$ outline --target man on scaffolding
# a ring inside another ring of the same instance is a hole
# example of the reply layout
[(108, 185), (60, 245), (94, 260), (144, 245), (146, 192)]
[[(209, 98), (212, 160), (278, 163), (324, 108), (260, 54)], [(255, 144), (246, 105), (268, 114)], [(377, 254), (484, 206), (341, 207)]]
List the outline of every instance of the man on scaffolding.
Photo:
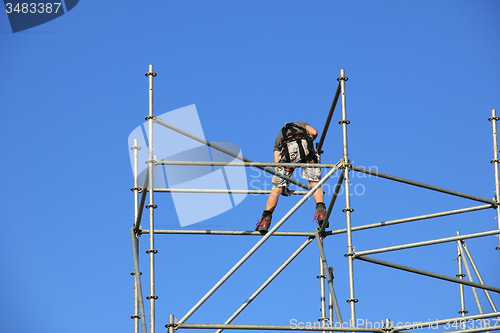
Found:
[[(313, 142), (317, 136), (317, 130), (305, 122), (295, 122), (291, 123), (286, 123), (277, 136), (274, 143), (274, 163), (319, 163), (319, 157), (313, 146)], [(289, 181), (275, 175), (271, 180), (274, 186), (266, 202), (266, 208), (258, 222), (255, 230), (263, 234), (267, 233), (270, 226), (273, 212), (277, 205), (280, 193), (285, 196), (289, 195)], [(320, 186), (313, 195), (316, 205), (316, 211), (314, 219), (318, 224), (321, 227), (326, 214), (326, 207), (324, 203), (324, 193)], [(303, 171), (302, 178), (308, 180), (311, 187), (314, 187), (321, 178), (321, 169), (316, 167), (307, 166), (302, 168)], [(295, 168), (283, 167), (275, 167), (276, 172), (291, 178)]]

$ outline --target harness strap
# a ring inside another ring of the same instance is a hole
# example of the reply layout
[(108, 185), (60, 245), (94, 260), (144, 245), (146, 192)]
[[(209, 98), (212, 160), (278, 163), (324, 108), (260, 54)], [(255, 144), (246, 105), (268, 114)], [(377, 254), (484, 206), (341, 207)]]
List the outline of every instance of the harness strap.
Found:
[[(291, 123), (286, 123), (282, 130), (282, 150), (284, 157), (284, 162), (290, 163), (290, 156), (287, 143), (296, 141), (299, 149), (300, 163), (313, 162), (317, 162), (317, 158), (314, 152), (313, 142), (307, 133), (306, 129), (298, 125)], [(306, 155), (302, 144), (302, 140), (306, 140), (308, 149), (308, 154)]]

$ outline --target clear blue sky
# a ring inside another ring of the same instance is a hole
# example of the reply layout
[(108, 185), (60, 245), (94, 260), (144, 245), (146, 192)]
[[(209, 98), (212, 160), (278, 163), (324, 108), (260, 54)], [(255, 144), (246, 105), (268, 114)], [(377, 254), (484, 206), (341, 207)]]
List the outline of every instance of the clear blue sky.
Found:
[[(304, 120), (322, 131), (342, 67), (346, 72), (349, 149), (352, 164), (486, 198), (494, 197), (490, 111), (495, 108), (500, 111), (500, 2), (494, 1), (190, 1), (93, 1), (82, 1), (68, 13), (45, 24), (13, 35), (6, 13), (0, 14), (0, 89), (2, 156), (1, 171), (2, 178), (1, 307), (2, 330), (6, 332), (133, 332), (133, 265), (129, 234), (133, 219), (133, 181), (127, 140), (129, 133), (143, 122), (148, 110), (148, 65), (155, 65), (155, 115), (195, 103), (207, 140), (237, 143), (246, 157), (256, 161), (272, 161), (272, 143), (283, 122)], [(180, 319), (255, 243), (258, 237), (174, 236), (158, 235), (157, 240), (157, 332), (164, 331), (170, 312)], [(354, 274), (357, 317), (372, 322), (386, 319), (408, 322), (459, 316), (460, 305), (458, 285), (355, 260)], [(320, 316), (317, 248), (313, 242), (234, 323), (288, 324), (291, 320), (316, 321)], [(352, 198), (352, 224), (358, 225), (479, 205), (475, 202), (375, 178), (361, 178), (352, 173), (352, 185), (365, 190)], [(272, 238), (188, 321), (222, 323), (302, 243), (302, 239)], [(488, 210), (353, 233), (353, 242), (358, 251), (399, 244), (496, 229), (495, 210)], [(455, 243), (382, 254), (373, 257), (452, 276), (457, 274)], [(265, 196), (248, 196), (238, 207), (192, 227), (200, 229), (252, 230), (264, 207)], [(344, 319), (349, 317), (345, 234), (325, 239), (328, 263), (335, 267), (335, 286)], [(493, 236), (466, 241), (487, 284), (500, 286), (498, 238)], [(342, 155), (340, 113), (338, 108), (327, 136), (323, 162), (336, 163)], [(169, 194), (158, 194), (157, 228), (180, 228)], [(308, 202), (280, 230), (312, 231), (313, 202)], [(344, 228), (343, 197), (338, 200), (332, 216), (331, 228)], [(147, 235), (141, 238), (141, 269), (147, 282)], [(299, 198), (282, 198), (274, 216), (283, 215)], [(466, 287), (466, 307), (470, 314), (478, 314), (470, 289)], [(485, 311), (491, 311), (482, 291), (478, 291)], [(500, 308), (500, 296), (492, 295)]]

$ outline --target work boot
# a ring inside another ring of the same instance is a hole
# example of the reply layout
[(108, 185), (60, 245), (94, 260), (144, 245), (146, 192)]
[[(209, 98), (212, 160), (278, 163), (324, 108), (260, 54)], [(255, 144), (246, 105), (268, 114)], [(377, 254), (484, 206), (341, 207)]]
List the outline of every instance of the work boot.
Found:
[[(322, 202), (320, 202), (316, 204), (316, 212), (314, 217), (314, 221), (318, 223), (319, 228), (321, 228), (325, 218), (326, 214), (326, 207), (324, 203)], [(328, 221), (325, 228), (327, 228), (329, 227), (329, 223)]]
[(264, 210), (264, 211), (261, 218), (259, 219), (257, 224), (256, 225), (255, 231), (259, 231), (262, 234), (266, 234), (270, 226), (272, 218), (272, 212), (267, 210)]

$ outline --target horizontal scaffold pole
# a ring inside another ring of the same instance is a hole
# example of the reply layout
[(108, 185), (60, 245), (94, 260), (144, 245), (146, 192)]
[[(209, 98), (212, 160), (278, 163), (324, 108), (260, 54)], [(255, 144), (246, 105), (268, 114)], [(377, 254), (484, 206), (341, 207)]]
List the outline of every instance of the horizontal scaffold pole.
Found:
[[(494, 207), (491, 205), (482, 205), (448, 211), (429, 214), (406, 218), (380, 222), (376, 223), (352, 227), (352, 231), (357, 231), (380, 227), (415, 221), (437, 217), (475, 211)], [(206, 235), (250, 235), (261, 236), (261, 233), (256, 231), (234, 230), (204, 230), (170, 229), (154, 229), (155, 234), (183, 234)], [(272, 236), (303, 236), (307, 237), (314, 236), (315, 232), (281, 232), (277, 231)], [(346, 228), (327, 231), (322, 236), (328, 236), (346, 233)], [(139, 232), (145, 234), (149, 233), (149, 229), (143, 229)]]
[(352, 166), (352, 170), (367, 174), (400, 182), (416, 186), (432, 190), (457, 196), (477, 201), (496, 205), (496, 202), (493, 200), (467, 194), (456, 191), (443, 188), (423, 183), (387, 174), (382, 173), (377, 171), (365, 169), (360, 167)]
[[(380, 222), (364, 225), (352, 227), (352, 231), (363, 230), (380, 227), (384, 226), (410, 222), (438, 217), (439, 217), (480, 210), (491, 208), (494, 208), (495, 206), (491, 204), (483, 205), (464, 208), (434, 213), (421, 215), (412, 217), (398, 219)], [(331, 234), (346, 233), (346, 228), (342, 229), (334, 230), (330, 232)]]
[[(256, 231), (234, 230), (196, 230), (174, 229), (169, 230), (165, 229), (155, 229), (154, 232), (156, 234), (181, 234), (204, 235), (228, 235), (232, 236), (237, 235), (246, 235), (263, 236), (260, 232)], [(289, 236), (314, 237), (315, 232), (295, 232), (277, 231), (273, 233), (273, 236)], [(148, 234), (150, 230), (146, 229), (141, 230), (141, 234)]]
[[(270, 194), (272, 190), (253, 190), (231, 189), (204, 189), (182, 188), (155, 188), (153, 192), (174, 193), (221, 193), (244, 194)], [(309, 191), (290, 191), (286, 194), (291, 195), (304, 195)]]
[[(255, 330), (279, 330), (286, 331), (290, 330), (297, 331), (321, 331), (354, 332), (370, 332), (383, 333), (384, 331), (379, 328), (367, 328), (347, 327), (347, 325), (343, 327), (327, 326), (329, 325), (320, 326), (318, 321), (314, 327), (312, 322), (310, 327), (301, 322), (299, 323), (295, 323), (288, 325), (267, 325), (245, 324), (208, 324), (186, 323), (178, 323), (173, 325), (180, 329), (212, 329)], [(299, 324), (303, 324), (300, 327)]]
[(472, 333), (487, 332), (500, 330), (500, 325), (495, 325), (497, 326), (485, 327), (480, 327), (468, 329), (464, 329), (453, 331), (447, 331), (447, 333)]
[[(222, 166), (245, 167), (280, 167), (301, 168), (305, 166), (310, 166), (309, 164), (305, 165), (304, 163), (282, 163), (260, 162), (235, 162), (213, 161), (183, 161), (179, 160), (175, 161), (166, 160), (162, 160), (157, 163), (163, 165), (179, 165), (202, 166)], [(314, 166), (316, 168), (331, 168), (335, 167), (338, 163), (315, 163)]]
[(495, 317), (500, 315), (500, 312), (494, 312), (492, 313), (482, 314), (460, 317), (451, 318), (431, 321), (423, 322), (412, 322), (411, 325), (406, 325), (394, 326), (393, 330), (396, 332), (404, 330), (421, 328), (426, 327), (434, 327), (437, 325), (441, 325), (452, 324), (461, 322), (465, 322), (469, 320), (482, 319)]
[(449, 237), (425, 241), (418, 242), (399, 245), (382, 248), (375, 249), (356, 252), (354, 256), (355, 258), (360, 256), (392, 251), (411, 248), (430, 245), (443, 243), (472, 238), (476, 238), (480, 237), (500, 234), (500, 230), (496, 229), (498, 230), (493, 230), (482, 232), (470, 234)]
[(448, 281), (466, 285), (482, 289), (484, 289), (500, 293), (500, 288), (490, 286), (468, 281), (455, 278), (444, 275), (431, 272), (410, 267), (381, 260), (369, 257), (363, 256), (359, 256), (354, 258), (377, 264), (410, 272), (418, 274)]

